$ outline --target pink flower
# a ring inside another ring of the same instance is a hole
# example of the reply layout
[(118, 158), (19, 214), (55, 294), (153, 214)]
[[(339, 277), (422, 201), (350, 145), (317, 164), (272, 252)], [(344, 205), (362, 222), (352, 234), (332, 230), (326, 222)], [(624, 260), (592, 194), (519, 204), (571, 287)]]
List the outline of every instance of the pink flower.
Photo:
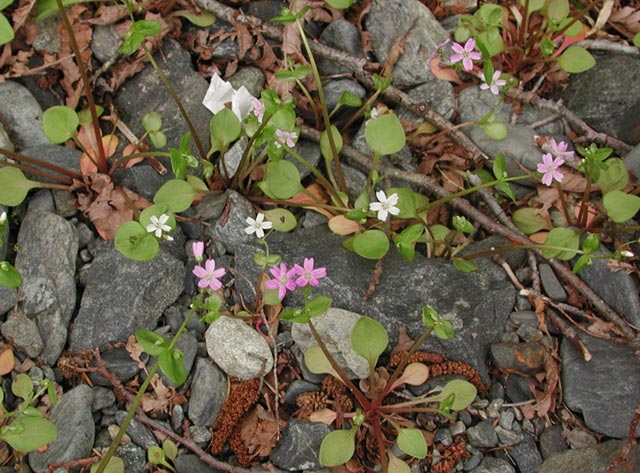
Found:
[(484, 90), (489, 89), (494, 95), (498, 95), (500, 92), (500, 88), (506, 85), (506, 80), (500, 79), (501, 71), (499, 70), (495, 70), (492, 77), (491, 81), (487, 82), (483, 72), (480, 72), (479, 76), (483, 82), (480, 86), (480, 89)]
[(278, 266), (271, 267), (269, 271), (274, 278), (265, 283), (265, 287), (270, 290), (279, 289), (278, 296), (279, 299), (283, 299), (286, 294), (287, 290), (292, 291), (296, 290), (296, 284), (293, 279), (296, 275), (296, 270), (293, 268), (288, 271), (285, 263), (282, 263)]
[(192, 245), (192, 251), (196, 261), (199, 263), (201, 263), (203, 259), (204, 249), (204, 242), (200, 241), (195, 241)]
[(574, 151), (567, 151), (568, 147), (568, 143), (564, 141), (557, 143), (552, 137), (547, 144), (543, 146), (543, 149), (551, 154), (554, 158), (571, 159), (574, 157)]
[(298, 287), (303, 287), (307, 285), (315, 286), (319, 286), (319, 279), (326, 277), (327, 273), (326, 267), (314, 268), (314, 258), (305, 258), (303, 266), (295, 264), (293, 268), (298, 276), (295, 282)]
[(564, 176), (558, 169), (565, 162), (563, 158), (559, 157), (554, 159), (551, 153), (547, 153), (542, 156), (542, 163), (537, 164), (537, 171), (543, 174), (542, 183), (547, 186), (551, 186), (554, 179), (559, 182), (563, 182)]
[(203, 288), (209, 287), (212, 290), (218, 290), (222, 287), (222, 283), (218, 280), (226, 274), (226, 270), (223, 268), (215, 269), (215, 261), (212, 259), (206, 259), (204, 268), (198, 265), (193, 268), (193, 274), (199, 278), (198, 287)]
[(254, 97), (251, 102), (253, 110), (252, 110), (254, 114), (257, 118), (260, 124), (261, 122), (262, 124), (265, 108), (264, 104), (258, 99)]
[(473, 61), (482, 59), (482, 55), (479, 51), (474, 51), (475, 45), (475, 41), (473, 38), (469, 38), (463, 47), (460, 43), (453, 43), (452, 48), (456, 54), (452, 55), (449, 60), (453, 64), (462, 61), (464, 71), (471, 71), (473, 68)]
[(277, 129), (275, 133), (277, 137), (275, 144), (276, 147), (279, 148), (285, 145), (292, 149), (295, 145), (295, 142), (293, 140), (297, 139), (298, 136), (296, 132), (290, 132), (278, 129)]

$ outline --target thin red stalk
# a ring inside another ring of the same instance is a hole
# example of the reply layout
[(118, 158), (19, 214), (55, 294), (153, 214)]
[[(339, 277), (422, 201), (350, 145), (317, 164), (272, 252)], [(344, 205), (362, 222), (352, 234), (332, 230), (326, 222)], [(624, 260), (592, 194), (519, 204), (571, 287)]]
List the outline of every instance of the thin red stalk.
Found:
[[(12, 159), (23, 162), (49, 170), (69, 177), (73, 179), (82, 180), (83, 176), (78, 173), (50, 163), (34, 158), (29, 157), (19, 153), (13, 152), (3, 148), (0, 148), (0, 155), (5, 155)], [(11, 165), (11, 163), (7, 161), (0, 161), (6, 165)], [(55, 177), (49, 176), (53, 179)]]

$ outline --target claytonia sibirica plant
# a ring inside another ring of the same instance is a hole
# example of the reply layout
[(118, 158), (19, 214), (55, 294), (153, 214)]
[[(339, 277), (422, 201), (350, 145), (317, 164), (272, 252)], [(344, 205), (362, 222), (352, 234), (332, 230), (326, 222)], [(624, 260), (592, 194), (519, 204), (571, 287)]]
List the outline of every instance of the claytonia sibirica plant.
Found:
[(243, 230), (248, 235), (255, 233), (258, 238), (262, 239), (265, 235), (265, 230), (269, 230), (273, 227), (273, 223), (265, 219), (265, 215), (262, 213), (258, 213), (255, 219), (248, 217), (245, 222), (250, 225)]
[(204, 247), (204, 242), (200, 241), (197, 241), (192, 244), (192, 251), (196, 262), (200, 263), (203, 261)]
[(473, 68), (473, 61), (482, 59), (482, 54), (478, 51), (475, 50), (475, 39), (470, 38), (465, 42), (464, 46), (455, 42), (451, 45), (455, 53), (449, 59), (451, 64), (455, 64), (462, 61), (462, 66), (465, 71), (471, 71)]
[(265, 108), (264, 104), (258, 99), (254, 97), (251, 101), (253, 114), (255, 115), (259, 123), (262, 123), (263, 121), (264, 116)]
[(559, 171), (559, 168), (564, 164), (565, 160), (560, 157), (554, 158), (550, 152), (542, 155), (542, 163), (537, 164), (537, 171), (543, 174), (542, 179), (542, 183), (547, 186), (551, 186), (553, 181), (562, 182), (564, 178), (564, 174)]
[(249, 92), (244, 85), (236, 91), (229, 82), (222, 80), (218, 74), (214, 74), (211, 81), (202, 103), (208, 109), (215, 115), (224, 108), (229, 102), (231, 105), (231, 109), (240, 122), (252, 111), (255, 98)]
[[(164, 232), (170, 232), (172, 229), (170, 225), (166, 225), (169, 219), (169, 215), (165, 214), (161, 214), (159, 217), (154, 215), (150, 217), (151, 223), (146, 226), (147, 232), (155, 234), (156, 238), (162, 238)], [(170, 241), (173, 239), (170, 235), (165, 235), (164, 238)]]
[(575, 151), (568, 151), (568, 144), (566, 141), (562, 141), (558, 144), (555, 139), (551, 138), (547, 144), (543, 145), (543, 150), (551, 154), (555, 158), (561, 158), (565, 160), (569, 159), (573, 159), (575, 155)]
[(314, 258), (304, 258), (304, 262), (303, 266), (296, 264), (294, 266), (294, 270), (299, 277), (295, 280), (297, 287), (303, 287), (309, 285), (314, 287), (319, 285), (319, 280), (327, 276), (327, 271), (325, 267), (314, 268)]
[(277, 129), (275, 133), (277, 138), (274, 144), (277, 148), (281, 148), (284, 144), (285, 145), (291, 148), (295, 147), (295, 142), (293, 141), (297, 139), (297, 132), (290, 132), (283, 130)]
[(394, 193), (387, 197), (384, 191), (381, 190), (376, 192), (376, 196), (379, 202), (373, 202), (369, 204), (369, 209), (377, 213), (377, 218), (382, 221), (386, 221), (388, 214), (397, 215), (401, 212), (397, 206), (399, 199), (398, 193)]
[(212, 259), (206, 259), (204, 267), (199, 265), (195, 266), (192, 273), (200, 279), (197, 284), (200, 288), (209, 287), (211, 290), (216, 291), (222, 288), (222, 284), (219, 279), (223, 277), (227, 271), (223, 268), (216, 268), (215, 261)]
[(493, 72), (492, 80), (488, 83), (485, 77), (484, 72), (480, 72), (479, 76), (482, 82), (479, 89), (485, 90), (489, 89), (494, 95), (499, 95), (500, 91), (500, 88), (506, 85), (507, 81), (503, 79), (500, 79), (501, 73), (500, 69)]
[(294, 278), (298, 274), (295, 268), (288, 269), (286, 263), (282, 262), (278, 266), (274, 266), (269, 269), (269, 271), (273, 277), (265, 283), (265, 287), (270, 290), (278, 290), (278, 298), (282, 300), (285, 296), (287, 291), (294, 291), (297, 286)]

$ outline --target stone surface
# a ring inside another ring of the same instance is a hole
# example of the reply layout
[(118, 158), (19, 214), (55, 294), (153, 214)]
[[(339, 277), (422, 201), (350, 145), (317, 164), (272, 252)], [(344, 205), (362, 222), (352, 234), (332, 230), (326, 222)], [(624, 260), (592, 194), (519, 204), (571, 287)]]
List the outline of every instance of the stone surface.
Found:
[[(391, 53), (393, 47), (400, 38), (404, 38), (403, 47), (404, 52), (394, 66), (392, 73), (394, 85), (401, 88), (410, 87), (426, 82), (438, 80), (431, 74), (428, 64), (428, 57), (436, 51), (438, 45), (447, 39), (446, 32), (431, 13), (429, 9), (417, 0), (374, 0), (365, 21), (366, 28), (369, 33), (376, 58), (379, 63), (384, 64)], [(388, 20), (393, 17), (393, 21)]]
[(535, 374), (543, 370), (544, 361), (546, 357), (546, 352), (544, 346), (538, 343), (499, 343), (491, 345), (491, 358), (494, 364), (498, 369), (505, 370), (512, 370), (516, 372), (531, 374)]
[(256, 218), (255, 212), (251, 203), (236, 191), (228, 189), (222, 196), (217, 196), (227, 205), (228, 200), (229, 209), (228, 218), (223, 222), (217, 221), (212, 225), (206, 228), (205, 233), (215, 241), (221, 243), (226, 246), (229, 251), (235, 253), (239, 245), (251, 242), (255, 239), (255, 234), (251, 235), (247, 235), (244, 230), (247, 226), (246, 217)]
[(546, 264), (540, 264), (539, 268), (541, 281), (545, 293), (551, 298), (559, 302), (566, 302), (567, 298), (567, 294), (550, 265)]
[(144, 467), (147, 462), (147, 452), (139, 446), (132, 443), (120, 445), (116, 450), (115, 456), (116, 456), (122, 459), (124, 463), (124, 472), (144, 471)]
[[(537, 473), (564, 473), (569, 472), (592, 473), (601, 473), (607, 471), (612, 462), (614, 461), (621, 455), (624, 442), (617, 440), (610, 440), (589, 448), (567, 450), (552, 456), (545, 461), (538, 470)], [(635, 472), (640, 471), (640, 446), (636, 445), (631, 447), (629, 458), (615, 469), (613, 473), (618, 473)]]
[[(105, 351), (101, 351), (101, 357), (108, 371), (116, 376), (121, 382), (125, 383), (134, 377), (140, 370), (137, 362), (131, 358), (129, 352), (123, 347), (111, 348)], [(111, 382), (96, 372), (90, 372), (89, 376), (93, 383), (101, 386), (112, 387)], [(91, 364), (92, 368), (97, 366), (96, 360), (92, 360)], [(144, 353), (141, 358), (144, 363), (148, 358)]]
[(562, 427), (559, 425), (553, 425), (546, 428), (539, 437), (540, 452), (543, 459), (546, 459), (557, 453), (567, 450), (568, 446), (562, 434)]
[[(561, 346), (563, 398), (571, 410), (582, 413), (587, 427), (596, 432), (615, 438), (626, 438), (629, 432), (629, 424), (634, 415), (635, 408), (640, 402), (640, 368), (632, 347), (583, 335), (580, 337), (592, 356), (591, 362), (586, 362), (578, 350), (569, 341), (563, 340)], [(640, 436), (640, 427), (636, 432), (636, 436)]]
[(8, 317), (5, 323), (3, 323), (0, 329), (2, 334), (15, 348), (24, 353), (29, 357), (34, 359), (39, 356), (43, 348), (43, 342), (35, 322), (23, 313), (13, 311)]
[[(418, 101), (422, 101), (428, 104), (438, 113), (448, 119), (452, 117), (455, 109), (453, 88), (450, 83), (443, 81), (435, 81), (426, 83), (413, 88), (407, 92), (409, 96)], [(398, 117), (402, 120), (423, 122), (424, 118), (420, 117), (412, 112), (404, 108), (398, 108)]]
[(364, 102), (366, 95), (366, 90), (358, 82), (348, 79), (341, 79), (339, 80), (332, 80), (325, 83), (324, 89), (326, 104), (329, 111), (333, 110), (338, 104), (344, 92), (347, 92), (360, 98)]
[(8, 80), (0, 84), (0, 113), (7, 127), (11, 140), (18, 151), (22, 150), (27, 147), (50, 143), (45, 136), (41, 126), (43, 110), (30, 92), (25, 87), (18, 83), (13, 81)]
[[(324, 314), (313, 319), (314, 326), (329, 351), (336, 361), (345, 371), (350, 378), (366, 379), (369, 375), (369, 368), (367, 360), (355, 352), (351, 344), (351, 332), (356, 322), (360, 319), (360, 315), (343, 309), (331, 308)], [(318, 345), (307, 324), (293, 324), (291, 331), (292, 338), (303, 353), (308, 349)]]
[(39, 473), (45, 471), (50, 464), (86, 458), (90, 455), (95, 436), (95, 428), (92, 416), (91, 409), (93, 398), (92, 390), (89, 386), (81, 384), (62, 395), (57, 403), (52, 409), (49, 419), (56, 425), (58, 432), (56, 439), (48, 445), (47, 451), (41, 452), (34, 451), (29, 454), (29, 463), (32, 469)]
[(180, 454), (176, 459), (175, 463), (175, 467), (178, 473), (215, 473), (223, 471), (221, 470), (215, 469), (207, 465), (198, 458), (197, 455), (191, 454)]
[(303, 470), (317, 470), (322, 467), (318, 459), (318, 455), (322, 439), (328, 434), (330, 430), (328, 426), (322, 423), (312, 422), (304, 422), (293, 420), (289, 420), (280, 441), (271, 453), (270, 460), (278, 467), (288, 471)]
[(238, 90), (241, 86), (245, 86), (253, 97), (260, 97), (263, 88), (265, 83), (265, 76), (259, 68), (251, 67), (245, 67), (240, 69), (230, 77), (229, 76), (228, 82), (232, 85), (234, 89)]
[[(157, 446), (158, 444), (152, 432), (143, 424), (134, 419), (132, 419), (127, 427), (126, 433), (134, 443), (143, 448), (147, 449), (152, 446)], [(121, 426), (127, 414), (127, 411), (118, 411), (116, 414), (116, 420), (119, 426)]]
[[(491, 267), (469, 274), (458, 271), (448, 261), (417, 258), (409, 264), (399, 256), (393, 248), (383, 260), (381, 277), (374, 293), (367, 302), (362, 299), (367, 290), (375, 262), (363, 258), (342, 248), (342, 239), (319, 226), (289, 234), (274, 233), (270, 238), (270, 248), (273, 253), (280, 254), (283, 261), (289, 265), (302, 262), (305, 257), (313, 257), (317, 266), (327, 266), (328, 276), (322, 280), (317, 292), (333, 298), (333, 307), (341, 308), (372, 317), (382, 324), (389, 332), (392, 347), (397, 334), (398, 327), (402, 325), (415, 340), (422, 332), (421, 311), (425, 305), (431, 306), (454, 325), (456, 336), (450, 340), (441, 340), (429, 336), (422, 349), (435, 351), (450, 359), (468, 362), (483, 375), (487, 375), (485, 360), (490, 344), (498, 341), (515, 299), (515, 291), (496, 267)], [(254, 247), (242, 246), (236, 254), (236, 271), (246, 277), (235, 279), (238, 290), (247, 301), (254, 297), (252, 282), (256, 280), (259, 270), (253, 260)], [(302, 298), (298, 293), (285, 296), (285, 305), (293, 307), (302, 305)]]
[(241, 320), (222, 316), (210, 325), (205, 334), (205, 340), (208, 354), (213, 360), (227, 375), (240, 378), (242, 380), (257, 378), (269, 372), (273, 366), (273, 356), (267, 343), (261, 335)]
[(209, 427), (214, 422), (218, 415), (226, 398), (227, 390), (227, 383), (226, 376), (208, 360), (203, 358), (198, 358), (196, 362), (196, 366), (191, 385), (191, 396), (189, 402), (188, 417), (194, 425)]
[(536, 473), (537, 470), (542, 463), (542, 458), (536, 444), (535, 437), (528, 434), (524, 434), (524, 440), (514, 446), (509, 450), (509, 454), (515, 461), (520, 473)]
[(67, 329), (74, 311), (76, 300), (75, 272), (78, 247), (78, 236), (74, 226), (66, 220), (52, 213), (32, 211), (30, 210), (22, 221), (18, 236), (18, 245), (20, 249), (16, 258), (15, 266), (24, 278), (20, 293), (20, 298), (25, 315), (35, 319), (44, 345), (42, 359), (50, 365), (55, 364), (67, 341)]
[(165, 308), (175, 301), (182, 291), (184, 279), (184, 267), (182, 263), (164, 251), (160, 251), (156, 258), (148, 262), (136, 262), (128, 259), (115, 250), (112, 242), (105, 242), (95, 246), (95, 258), (85, 275), (87, 282), (71, 338), (71, 350), (76, 351), (88, 348), (102, 347), (109, 342), (126, 342), (127, 338), (140, 328), (154, 329), (159, 318)]
[(628, 153), (624, 157), (624, 162), (625, 166), (629, 169), (636, 178), (636, 179), (640, 179), (640, 145), (637, 145)]
[(475, 447), (482, 448), (490, 448), (498, 445), (498, 437), (496, 431), (489, 421), (481, 421), (480, 423), (467, 429), (466, 434), (469, 444)]
[[(363, 51), (360, 34), (356, 26), (349, 22), (341, 18), (333, 21), (325, 28), (319, 38), (320, 42), (332, 48), (340, 50), (356, 57), (363, 57)], [(329, 75), (350, 73), (351, 72), (346, 66), (342, 66), (324, 57), (316, 58), (317, 64), (320, 74), (324, 76)]]
[(516, 473), (515, 468), (508, 463), (503, 460), (497, 458), (489, 457), (485, 457), (477, 467), (469, 471), (472, 473)]

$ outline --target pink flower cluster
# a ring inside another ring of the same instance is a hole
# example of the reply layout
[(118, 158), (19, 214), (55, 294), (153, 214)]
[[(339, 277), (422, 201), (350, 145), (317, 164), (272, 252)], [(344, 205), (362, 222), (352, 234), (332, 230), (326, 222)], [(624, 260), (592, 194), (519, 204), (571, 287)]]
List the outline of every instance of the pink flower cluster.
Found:
[(293, 292), (297, 287), (303, 287), (309, 285), (314, 287), (319, 285), (319, 280), (327, 276), (327, 271), (325, 267), (314, 268), (315, 263), (313, 258), (305, 258), (303, 266), (296, 264), (289, 270), (285, 263), (270, 268), (269, 271), (273, 277), (265, 283), (265, 287), (270, 290), (278, 289), (278, 295), (279, 299), (283, 299), (287, 291)]
[(537, 171), (543, 174), (541, 181), (545, 186), (551, 186), (554, 180), (561, 183), (564, 179), (564, 174), (558, 170), (565, 163), (565, 159), (572, 159), (574, 156), (574, 152), (568, 150), (568, 143), (563, 141), (558, 143), (552, 138), (547, 145), (542, 148), (549, 152), (542, 155), (542, 163), (537, 164)]
[[(214, 259), (208, 259), (204, 262), (204, 266), (196, 265), (191, 272), (200, 279), (197, 284), (199, 288), (209, 288), (215, 291), (222, 288), (222, 284), (220, 280), (227, 272), (224, 268), (216, 268), (216, 264)], [(202, 263), (204, 251), (204, 242), (197, 241), (193, 243), (192, 249), (195, 258), (198, 263)]]

